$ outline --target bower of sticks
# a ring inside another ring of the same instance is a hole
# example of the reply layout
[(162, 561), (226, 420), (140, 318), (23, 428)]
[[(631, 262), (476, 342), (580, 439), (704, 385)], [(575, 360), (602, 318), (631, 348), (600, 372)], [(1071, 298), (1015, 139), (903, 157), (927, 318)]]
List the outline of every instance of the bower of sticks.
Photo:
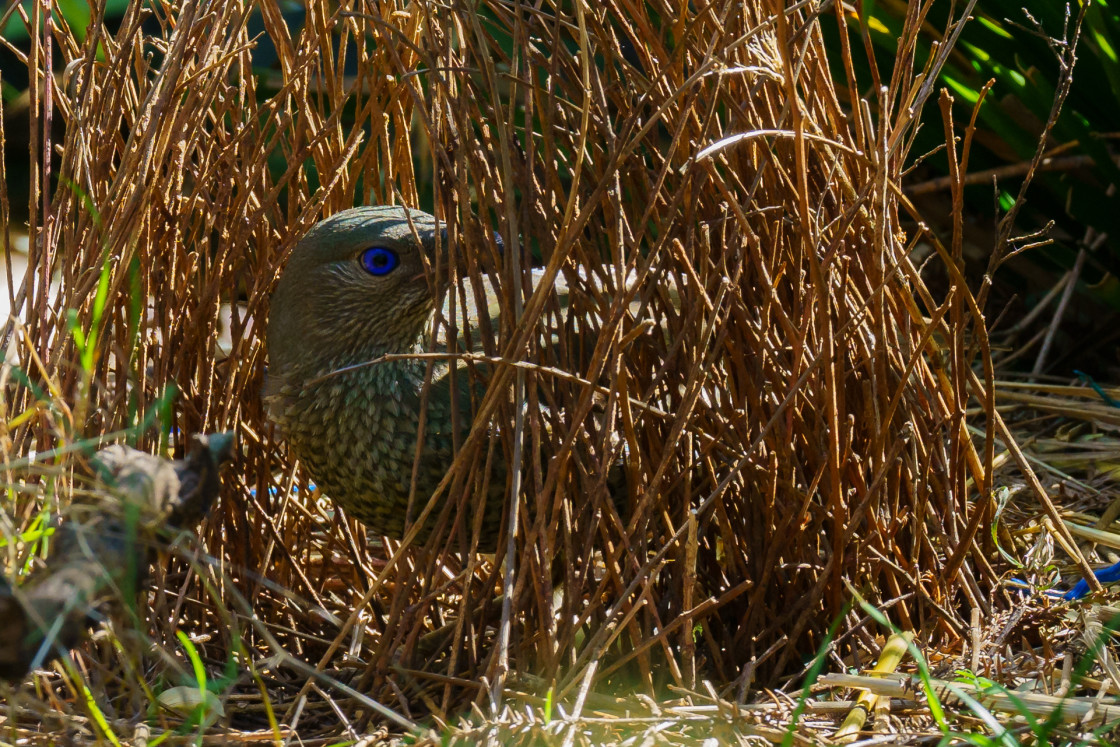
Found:
[[(960, 278), (954, 238), (926, 234), (898, 186), (916, 124), (943, 129), (954, 160), (965, 130), (933, 82), (940, 53), (917, 59), (909, 42), (923, 18), (922, 2), (914, 6), (894, 66), (861, 88), (851, 60), (867, 52), (847, 31), (842, 3), (564, 3), (308, 2), (299, 25), (276, 0), (136, 2), (112, 29), (95, 12), (87, 30), (10, 7), (31, 29), (31, 199), (14, 208), (1, 180), (0, 208), (9, 246), (16, 207), (29, 223), (28, 275), (12, 279), (1, 444), (11, 498), (3, 508), (7, 573), (33, 567), (51, 548), (36, 535), (86, 489), (81, 465), (95, 449), (119, 440), (160, 455), (180, 454), (193, 434), (235, 432), (235, 460), (222, 472), (222, 493), (199, 530), (161, 548), (130, 615), (113, 616), (61, 666), (34, 674), (24, 700), (86, 716), (83, 686), (111, 725), (144, 715), (145, 683), (176, 683), (193, 671), (184, 636), (214, 681), (224, 677), (226, 723), (246, 730), (284, 723), (308, 743), (337, 729), (399, 729), (371, 700), (407, 722), (489, 710), (520, 697), (571, 705), (592, 695), (639, 697), (710, 690), (743, 703), (761, 687), (799, 687), (819, 652), (827, 669), (867, 665), (891, 631), (866, 614), (864, 601), (923, 644), (951, 646), (965, 635), (970, 610), (1005, 609), (991, 564), (994, 418), (974, 420), (989, 437), (974, 440), (965, 426), (966, 406), (995, 412), (982, 294)], [(260, 405), (269, 297), (293, 244), (319, 219), (358, 204), (403, 204), (433, 211), (446, 226), (453, 294), (487, 277), (500, 289), (501, 316), (470, 331), (486, 349), (488, 385), (499, 389), (477, 427), (496, 436), (468, 441), (438, 502), (439, 529), (424, 548), (369, 536), (308, 484)], [(521, 470), (517, 535), (494, 556), (465, 554), (481, 470), (512, 452), (515, 438), (533, 446)], [(830, 68), (821, 39), (826, 26), (850, 41), (846, 65)], [(626, 466), (630, 494), (612, 503), (604, 487), (607, 464)], [(917, 241), (934, 248), (923, 269), (910, 260)], [(922, 279), (929, 271), (949, 279), (932, 292)]]

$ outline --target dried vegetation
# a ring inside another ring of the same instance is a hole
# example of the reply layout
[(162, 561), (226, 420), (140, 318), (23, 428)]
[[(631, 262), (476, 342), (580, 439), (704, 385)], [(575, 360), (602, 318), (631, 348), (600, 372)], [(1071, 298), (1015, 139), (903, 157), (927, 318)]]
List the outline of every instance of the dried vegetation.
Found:
[[(828, 68), (821, 26), (845, 27), (842, 4), (551, 3), (309, 2), (300, 26), (273, 0), (132, 3), (118, 29), (29, 18), (32, 139), (63, 123), (55, 158), (33, 164), (29, 274), (14, 285), (13, 368), (6, 369), (3, 457), (10, 463), (37, 450), (35, 470), (8, 469), (14, 499), (4, 505), (10, 570), (44, 548), (11, 540), (69, 504), (82, 449), (126, 434), (148, 449), (161, 448), (160, 412), (173, 448), (193, 432), (236, 430), (241, 453), (203, 535), (179, 543), (153, 571), (140, 642), (114, 628), (11, 702), (26, 710), (58, 705), (43, 729), (129, 734), (146, 708), (143, 688), (194, 682), (185, 631), (226, 702), (226, 733), (298, 734), (304, 743), (434, 717), (453, 724), (461, 713), (510, 714), (499, 703), (554, 704), (566, 715), (640, 701), (646, 718), (667, 718), (654, 701), (707, 691), (697, 713), (726, 714), (755, 699), (756, 685), (800, 688), (811, 655), (827, 648), (826, 669), (871, 663), (888, 632), (851, 602), (856, 591), (923, 644), (960, 653), (972, 608), (987, 616), (1006, 608), (990, 526), (998, 418), (982, 304), (956, 272), (959, 242), (902, 230), (900, 179), (915, 126), (936, 90), (933, 73), (949, 44), (928, 60), (913, 57), (926, 4), (913, 2), (897, 60), (855, 105), (852, 36), (838, 68)], [(430, 208), (447, 223), (455, 288), (492, 274), (501, 289), (501, 321), (471, 331), (500, 364), (445, 488), (430, 504), (444, 527), (425, 549), (374, 544), (305, 485), (263, 417), (257, 396), (266, 365), (260, 332), (285, 254), (314, 221), (352, 204), (396, 202)], [(462, 558), (484, 463), (510, 453), (519, 438), (533, 455), (522, 472), (518, 536), (497, 558)], [(956, 282), (934, 298), (910, 258), (920, 238)], [(631, 501), (620, 514), (605, 497), (603, 466), (622, 457), (629, 467)], [(262, 47), (276, 51), (271, 69), (253, 67)], [(562, 315), (555, 279), (570, 287)]]

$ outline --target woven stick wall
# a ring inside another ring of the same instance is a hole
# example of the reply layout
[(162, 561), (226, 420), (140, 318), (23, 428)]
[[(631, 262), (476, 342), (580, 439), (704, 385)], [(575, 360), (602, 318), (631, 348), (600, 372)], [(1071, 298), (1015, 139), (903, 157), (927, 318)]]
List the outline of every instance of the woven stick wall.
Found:
[[(48, 175), (35, 159), (33, 177), (51, 193), (31, 196), (31, 269), (15, 300), (23, 322), (13, 329), (21, 365), (37, 388), (12, 386), (8, 400), (8, 456), (128, 429), (165, 405), (168, 384), (179, 391), (167, 410), (174, 444), (193, 432), (237, 429), (242, 455), (201, 546), (154, 573), (150, 624), (156, 641), (173, 643), (175, 625), (212, 634), (204, 650), (216, 662), (238, 647), (263, 661), (278, 645), (379, 700), (442, 713), (483, 692), (470, 683), (510, 665), (567, 695), (585, 679), (604, 689), (694, 686), (698, 676), (731, 685), (796, 672), (859, 591), (900, 625), (934, 637), (957, 634), (961, 609), (981, 605), (992, 577), (972, 538), (982, 539), (989, 469), (964, 430), (969, 370), (985, 339), (962, 284), (937, 301), (925, 289), (899, 221), (899, 179), (917, 116), (933, 88), (919, 72), (933, 62), (902, 55), (853, 107), (855, 49), (830, 71), (822, 36), (846, 28), (840, 5), (638, 3), (570, 4), (309, 2), (304, 16), (284, 17), (281, 2), (134, 3), (115, 32), (95, 20), (87, 32), (33, 18), (31, 132), (66, 131)], [(478, 438), (455, 464), (443, 529), (427, 552), (380, 550), (305, 485), (259, 407), (268, 298), (288, 251), (315, 220), (354, 204), (394, 202), (427, 208), (448, 223), (452, 273), (467, 285), (491, 271), (502, 290), (502, 321), (474, 332), (492, 356), (529, 365), (492, 367), (494, 441)], [(529, 444), (513, 578), (505, 563), (437, 551), (460, 548), (486, 458), (505, 458), (518, 434)], [(605, 467), (620, 458), (627, 466), (631, 493), (620, 512), (605, 497)], [(840, 621), (843, 652), (877, 633), (854, 611)], [(16, 527), (29, 525), (41, 504), (32, 496), (9, 510)], [(527, 417), (519, 434), (512, 394), (524, 376)], [(514, 253), (524, 267), (547, 268), (544, 284), (512, 275)], [(509, 586), (512, 634), (503, 642), (501, 591)], [(274, 676), (299, 686), (307, 675), (279, 665)], [(921, 23), (924, 5), (913, 3), (907, 39)], [(552, 277), (570, 285), (565, 314)], [(76, 309), (82, 344), (72, 335), (67, 309)], [(158, 428), (138, 438), (155, 448)]]

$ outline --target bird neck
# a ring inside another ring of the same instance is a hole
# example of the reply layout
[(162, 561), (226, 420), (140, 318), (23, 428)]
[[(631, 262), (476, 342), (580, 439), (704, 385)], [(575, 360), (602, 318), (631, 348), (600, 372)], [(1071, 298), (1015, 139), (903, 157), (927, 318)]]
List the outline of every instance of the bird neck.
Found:
[(427, 352), (421, 340), (417, 340), (412, 345), (396, 344), (369, 344), (348, 349), (335, 349), (330, 355), (312, 356), (291, 361), (290, 372), (296, 374), (293, 378), (307, 382), (334, 379), (343, 380), (368, 379), (375, 375), (379, 378), (398, 378), (414, 375), (417, 370), (422, 376), (426, 361), (416, 358), (398, 358), (394, 356)]

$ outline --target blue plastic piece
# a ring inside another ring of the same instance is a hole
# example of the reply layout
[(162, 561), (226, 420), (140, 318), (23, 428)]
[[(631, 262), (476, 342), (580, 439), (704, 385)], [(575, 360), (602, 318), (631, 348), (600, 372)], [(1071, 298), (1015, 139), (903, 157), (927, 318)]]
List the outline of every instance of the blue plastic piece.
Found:
[[(1120, 563), (1116, 563), (1108, 567), (1097, 570), (1094, 574), (1099, 582), (1103, 585), (1113, 583), (1120, 581)], [(1067, 601), (1072, 601), (1080, 599), (1088, 594), (1089, 588), (1087, 581), (1083, 578), (1077, 582), (1074, 587), (1064, 594), (1061, 598)]]
[(1081, 381), (1091, 387), (1105, 403), (1114, 408), (1120, 408), (1120, 403), (1111, 397), (1095, 382), (1091, 376), (1079, 370), (1074, 371)]

